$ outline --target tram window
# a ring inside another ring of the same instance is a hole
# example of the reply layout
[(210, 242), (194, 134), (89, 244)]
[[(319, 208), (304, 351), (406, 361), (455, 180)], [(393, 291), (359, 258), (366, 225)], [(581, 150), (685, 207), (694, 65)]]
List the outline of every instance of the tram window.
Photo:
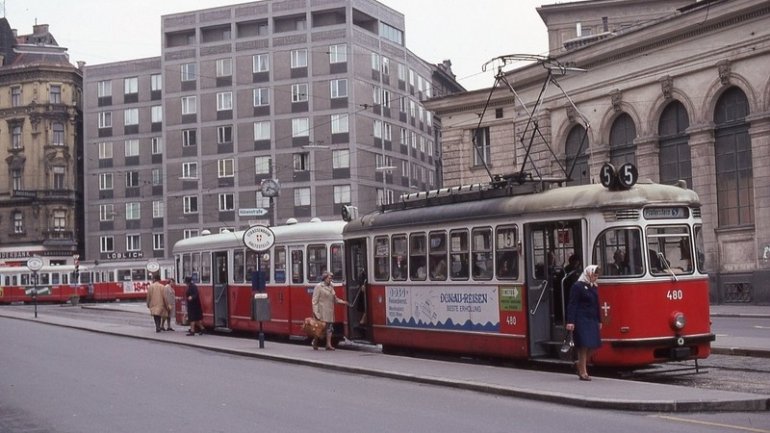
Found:
[(201, 282), (200, 275), (200, 259), (201, 253), (193, 253), (192, 256), (192, 261), (191, 265), (192, 267), (191, 272), (191, 276), (194, 282), (199, 283)]
[(30, 275), (28, 274), (21, 274), (20, 279), (20, 285), (25, 286), (31, 285)]
[(52, 273), (51, 275), (52, 279), (51, 280), (51, 284), (63, 284), (59, 281), (61, 280), (61, 275), (58, 273)]
[(691, 273), (693, 270), (691, 243), (689, 232), (687, 226), (672, 226), (666, 227), (652, 226), (648, 226), (646, 234), (647, 236), (648, 250), (650, 262), (650, 272), (654, 275), (670, 275), (670, 271), (678, 274)]
[(518, 237), (516, 227), (498, 227), (496, 233), (496, 249), (497, 269), (496, 274), (498, 279), (515, 279), (518, 275)]
[(633, 228), (615, 228), (604, 231), (598, 236), (594, 245), (593, 256), (593, 263), (601, 268), (600, 278), (623, 278), (643, 275), (641, 236), (639, 228)]
[(202, 252), (200, 259), (200, 282), (206, 284), (211, 284), (212, 268), (212, 257), (210, 252)]
[(453, 280), (467, 280), (469, 277), (469, 236), (467, 230), (450, 231), (450, 275)]
[[(188, 277), (192, 277), (192, 266), (191, 255), (189, 254), (184, 254), (182, 257), (182, 277), (186, 279)], [(119, 278), (119, 280), (123, 280), (121, 279)]]
[(80, 276), (79, 279), (81, 284), (89, 284), (93, 282), (92, 273), (90, 272), (80, 272)]
[[(70, 283), (69, 274), (64, 273), (66, 274), (60, 274), (62, 275), (57, 274), (51, 275), (54, 277), (60, 277), (60, 282), (54, 282), (51, 284), (68, 284)], [(71, 281), (74, 283), (77, 283), (77, 279), (73, 277)]]
[(426, 255), (427, 251), (426, 244), (426, 236), (422, 233), (410, 235), (410, 247), (409, 254), (410, 278), (413, 280), (425, 280), (427, 276), (427, 260)]
[(393, 235), (391, 239), (391, 254), (392, 276), (393, 280), (399, 281), (403, 281), (407, 279), (407, 243), (405, 235)]
[(131, 272), (131, 277), (132, 281), (146, 281), (147, 279), (146, 273), (145, 269), (132, 269)]
[(259, 268), (264, 274), (265, 279), (267, 284), (269, 281), (271, 273), (271, 257), (269, 253), (264, 253), (259, 261)]
[(311, 245), (307, 247), (307, 253), (308, 281), (312, 283), (316, 283), (320, 282), (322, 273), (327, 270), (327, 251), (325, 245)]
[(429, 235), (429, 260), (430, 280), (443, 281), (447, 279), (447, 236), (445, 232), (431, 232)]
[(274, 252), (274, 282), (279, 283), (286, 283), (286, 252), (284, 247), (275, 247)]
[(330, 250), (331, 252), (330, 256), (331, 262), (331, 271), (333, 275), (333, 281), (337, 282), (341, 282), (343, 279), (343, 269), (344, 257), (342, 244), (333, 244)]
[(50, 284), (50, 276), (48, 272), (40, 272), (38, 273), (39, 277), (39, 284), (43, 285), (47, 285)]
[[(245, 263), (244, 250), (233, 250), (233, 281), (236, 283), (243, 283), (244, 281)], [(227, 281), (226, 276), (223, 275), (224, 278), (219, 281)]]
[(245, 258), (246, 262), (245, 277), (245, 281), (249, 283), (252, 281), (253, 275), (257, 270), (257, 252), (249, 249), (247, 249)]
[(303, 267), (303, 250), (291, 250), (291, 272), (292, 274), (291, 279), (292, 283), (296, 284), (300, 284), (304, 282)]
[(374, 279), (378, 281), (384, 281), (389, 279), (389, 263), (390, 259), (389, 240), (387, 236), (374, 237)]
[(702, 226), (696, 225), (694, 229), (695, 250), (696, 254), (695, 256), (698, 269), (699, 272), (703, 273), (705, 266), (705, 248), (702, 231)]
[(492, 232), (490, 228), (482, 228), (472, 230), (472, 248), (473, 266), (472, 275), (474, 279), (483, 280), (488, 280), (492, 278), (493, 272)]

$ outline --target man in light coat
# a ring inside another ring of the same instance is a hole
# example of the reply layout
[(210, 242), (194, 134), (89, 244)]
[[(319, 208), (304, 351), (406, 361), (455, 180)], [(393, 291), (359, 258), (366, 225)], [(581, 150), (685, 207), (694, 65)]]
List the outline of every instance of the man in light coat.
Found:
[(156, 333), (162, 332), (161, 322), (162, 316), (166, 311), (167, 313), (169, 307), (164, 295), (164, 286), (160, 282), (160, 278), (159, 274), (153, 274), (153, 283), (148, 287), (146, 302), (155, 323)]
[(170, 278), (167, 283), (164, 287), (164, 295), (168, 308), (162, 315), (161, 328), (166, 331), (175, 331), (171, 326), (171, 322), (175, 316), (175, 292), (173, 286), (175, 282), (174, 278)]

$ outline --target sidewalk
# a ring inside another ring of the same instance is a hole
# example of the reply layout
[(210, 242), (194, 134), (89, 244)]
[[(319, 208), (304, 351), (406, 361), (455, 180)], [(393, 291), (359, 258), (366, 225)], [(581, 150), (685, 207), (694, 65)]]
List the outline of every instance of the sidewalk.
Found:
[[(85, 320), (42, 315), (35, 319), (28, 311), (0, 308), (0, 317), (23, 320), (127, 337), (154, 340), (227, 353), (346, 372), (469, 390), (499, 395), (584, 407), (632, 411), (678, 412), (725, 411), (770, 411), (770, 395), (763, 395), (711, 390), (598, 377), (590, 382), (579, 381), (574, 374), (547, 372), (386, 355), (379, 352), (341, 349), (334, 352), (314, 351), (307, 345), (267, 341), (261, 350), (257, 338), (239, 338), (210, 335), (187, 337), (183, 331), (156, 333), (150, 325), (144, 327), (125, 324), (112, 325)], [(147, 314), (144, 304), (111, 304), (87, 305), (82, 308), (102, 308)]]

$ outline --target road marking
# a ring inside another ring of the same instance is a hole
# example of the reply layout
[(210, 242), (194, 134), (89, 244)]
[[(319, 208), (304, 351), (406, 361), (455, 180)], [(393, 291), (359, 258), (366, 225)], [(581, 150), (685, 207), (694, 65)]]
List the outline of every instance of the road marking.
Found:
[(714, 427), (721, 427), (741, 431), (757, 433), (770, 433), (770, 430), (747, 427), (727, 424), (710, 422), (706, 421), (683, 418), (663, 415), (652, 415), (652, 417), (656, 417), (662, 419), (686, 423), (696, 424)]
[(754, 328), (759, 329), (770, 329), (770, 326), (755, 325)]

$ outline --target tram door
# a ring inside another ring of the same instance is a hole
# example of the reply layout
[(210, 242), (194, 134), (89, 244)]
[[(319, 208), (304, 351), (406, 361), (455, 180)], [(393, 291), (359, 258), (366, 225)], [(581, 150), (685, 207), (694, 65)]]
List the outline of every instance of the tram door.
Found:
[(226, 251), (213, 252), (214, 270), (212, 277), (213, 281), (214, 313), (214, 325), (215, 329), (229, 329), (228, 310), (228, 298), (227, 293), (228, 273), (228, 263)]
[(544, 356), (555, 353), (554, 349), (563, 338), (564, 332), (566, 304), (568, 300), (568, 291), (563, 289), (568, 276), (564, 271), (573, 253), (579, 256), (582, 249), (582, 226), (580, 220), (532, 223), (525, 226), (525, 240), (527, 295), (527, 311), (529, 318), (530, 355), (533, 357)]
[(348, 309), (348, 327), (347, 334), (353, 339), (364, 339), (366, 340), (371, 339), (369, 321), (371, 317), (367, 314), (368, 306), (368, 277), (369, 273), (367, 267), (367, 244), (366, 237), (349, 241), (346, 245), (347, 263), (346, 269), (347, 273), (346, 279), (347, 283), (346, 295), (351, 305)]

